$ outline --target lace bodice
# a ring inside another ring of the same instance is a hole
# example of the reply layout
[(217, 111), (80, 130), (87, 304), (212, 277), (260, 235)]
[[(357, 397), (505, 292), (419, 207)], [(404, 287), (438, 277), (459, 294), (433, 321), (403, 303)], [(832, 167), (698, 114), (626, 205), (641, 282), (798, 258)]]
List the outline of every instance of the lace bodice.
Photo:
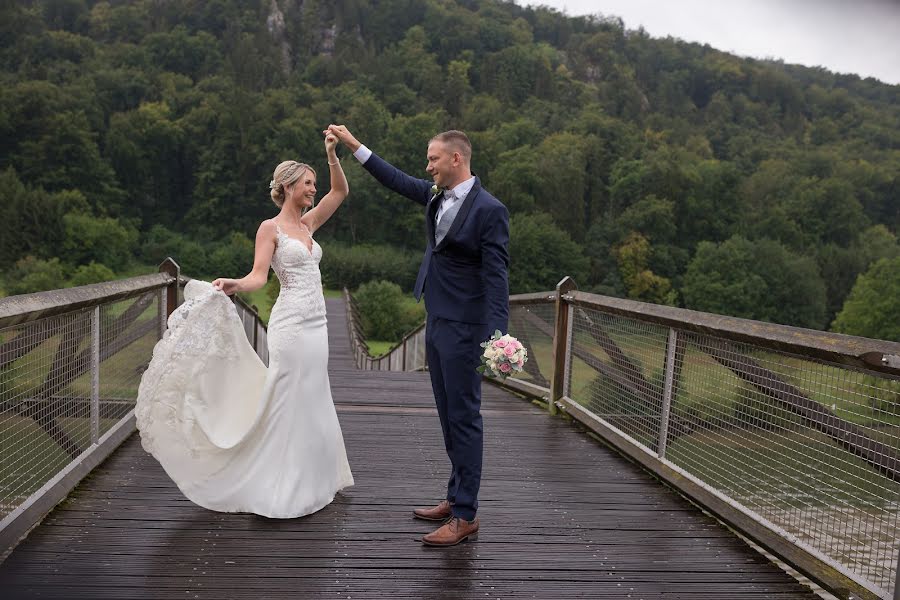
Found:
[(276, 224), (277, 234), (272, 266), (281, 284), (281, 291), (270, 316), (269, 327), (270, 343), (272, 335), (279, 336), (284, 333), (288, 338), (290, 330), (306, 320), (318, 317), (324, 317), (326, 313), (319, 264), (322, 257), (322, 247), (313, 239), (311, 252), (303, 241), (289, 236)]

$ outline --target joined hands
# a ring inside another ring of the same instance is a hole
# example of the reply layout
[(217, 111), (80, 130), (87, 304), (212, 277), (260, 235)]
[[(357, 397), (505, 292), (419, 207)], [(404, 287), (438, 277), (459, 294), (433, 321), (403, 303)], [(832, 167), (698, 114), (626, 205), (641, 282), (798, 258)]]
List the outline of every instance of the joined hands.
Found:
[(327, 129), (322, 132), (327, 136), (329, 134), (334, 136), (352, 152), (356, 152), (362, 144), (357, 140), (347, 128), (346, 126), (342, 125), (330, 124)]

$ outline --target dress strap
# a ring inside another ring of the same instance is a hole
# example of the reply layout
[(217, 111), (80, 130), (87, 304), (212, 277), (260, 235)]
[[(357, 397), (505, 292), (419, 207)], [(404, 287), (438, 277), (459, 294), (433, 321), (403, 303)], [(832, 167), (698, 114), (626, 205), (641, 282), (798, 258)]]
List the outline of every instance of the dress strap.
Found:
[(277, 222), (273, 219), (273, 223), (275, 224), (276, 230), (276, 239), (280, 238), (281, 237), (290, 237), (285, 233)]

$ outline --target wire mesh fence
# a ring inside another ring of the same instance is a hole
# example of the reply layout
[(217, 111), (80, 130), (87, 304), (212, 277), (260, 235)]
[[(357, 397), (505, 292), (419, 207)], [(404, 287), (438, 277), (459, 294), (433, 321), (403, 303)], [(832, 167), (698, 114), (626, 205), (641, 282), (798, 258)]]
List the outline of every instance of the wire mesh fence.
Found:
[(509, 323), (509, 333), (518, 339), (528, 351), (528, 359), (524, 366), (524, 371), (518, 378), (540, 387), (549, 389), (553, 376), (554, 365), (553, 354), (553, 338), (555, 323), (555, 304), (551, 301), (521, 304), (513, 297), (510, 302)]
[(769, 351), (747, 344), (736, 344), (711, 336), (691, 335), (679, 392), (674, 398), (672, 412), (684, 421), (683, 434), (670, 441), (667, 458), (782, 529), (790, 536), (885, 590), (893, 588), (900, 527), (900, 471), (900, 382), (789, 354)]
[[(423, 325), (408, 334), (397, 344), (384, 354), (378, 357), (371, 357), (366, 349), (358, 347), (357, 352), (357, 359), (362, 369), (388, 371), (416, 371), (425, 370), (427, 366), (425, 355), (425, 326)], [(360, 344), (365, 345), (364, 340)]]
[[(51, 291), (0, 301), (0, 549), (11, 546), (85, 475), (134, 430), (133, 411), (141, 377), (150, 361), (155, 344), (165, 332), (167, 314), (177, 306), (178, 266), (170, 259), (161, 265), (161, 273), (79, 288)], [(268, 361), (266, 330), (255, 310), (239, 301), (236, 306), (249, 340), (264, 361)]]
[(94, 444), (133, 408), (140, 377), (148, 362), (159, 333), (158, 308), (160, 293), (153, 291), (134, 297), (32, 321), (0, 330), (0, 521), (12, 512)]
[(647, 452), (669, 462), (789, 540), (885, 597), (894, 589), (900, 538), (900, 382), (886, 375), (710, 335), (674, 328), (582, 306), (572, 306), (567, 396), (606, 423), (620, 431)]

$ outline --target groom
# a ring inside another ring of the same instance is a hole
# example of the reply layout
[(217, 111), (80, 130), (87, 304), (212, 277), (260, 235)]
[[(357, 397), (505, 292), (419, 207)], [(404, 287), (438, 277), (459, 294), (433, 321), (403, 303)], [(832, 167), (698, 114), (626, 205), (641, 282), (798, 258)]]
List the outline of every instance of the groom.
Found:
[(412, 177), (386, 162), (363, 145), (342, 125), (330, 125), (329, 130), (354, 153), (365, 169), (383, 185), (424, 206), (427, 236), (425, 252), (414, 289), (417, 300), (424, 294), (427, 314), (426, 335), (426, 356), (446, 448), (452, 467), (445, 498), (436, 507), (415, 509), (414, 517), (431, 521), (445, 521), (441, 527), (422, 538), (426, 545), (451, 546), (476, 536), (480, 526), (476, 515), (482, 467), (483, 433), (481, 413), (481, 376), (476, 372), (482, 351), (480, 344), (498, 330), (506, 333), (508, 317), (508, 212), (504, 205), (482, 187), (478, 178), (470, 172), (471, 144), (464, 132), (452, 130), (435, 135), (428, 145), (426, 170), (434, 182)]

